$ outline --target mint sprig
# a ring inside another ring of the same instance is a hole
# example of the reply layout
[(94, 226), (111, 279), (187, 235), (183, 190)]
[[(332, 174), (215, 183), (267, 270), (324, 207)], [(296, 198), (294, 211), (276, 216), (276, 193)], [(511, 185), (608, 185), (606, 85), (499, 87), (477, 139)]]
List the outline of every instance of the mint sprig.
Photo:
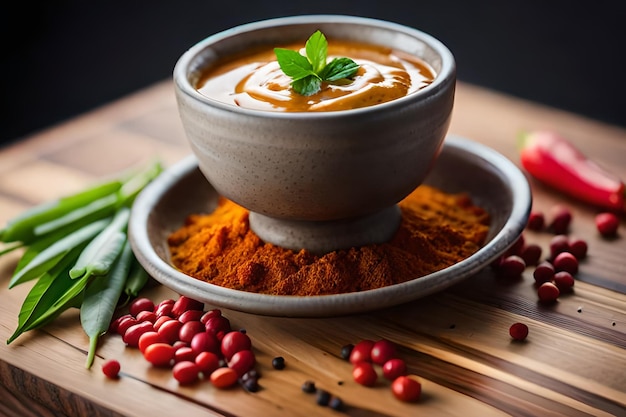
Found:
[(301, 55), (298, 51), (282, 48), (276, 48), (274, 49), (280, 68), (285, 74), (293, 79), (291, 85), (294, 91), (301, 95), (308, 96), (317, 93), (321, 88), (322, 81), (332, 82), (351, 77), (357, 72), (359, 65), (349, 58), (335, 58), (329, 63), (327, 63), (328, 42), (325, 36), (318, 30), (312, 34), (306, 42), (305, 47), (306, 56)]

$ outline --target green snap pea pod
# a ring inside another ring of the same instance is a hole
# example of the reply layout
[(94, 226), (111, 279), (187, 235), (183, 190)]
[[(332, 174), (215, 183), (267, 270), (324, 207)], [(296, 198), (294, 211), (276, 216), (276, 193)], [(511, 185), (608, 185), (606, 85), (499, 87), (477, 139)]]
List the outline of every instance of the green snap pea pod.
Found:
[(36, 226), (33, 230), (33, 238), (37, 238), (56, 231), (63, 230), (67, 232), (97, 220), (111, 216), (115, 213), (116, 207), (118, 203), (118, 195), (115, 193), (100, 198), (84, 206), (75, 209), (61, 216)]
[(57, 241), (37, 254), (25, 265), (14, 274), (9, 283), (9, 289), (19, 284), (39, 277), (67, 256), (73, 248), (79, 247), (83, 247), (95, 236), (104, 229), (110, 221), (107, 218), (99, 221), (92, 223), (72, 233)]
[(54, 201), (41, 204), (23, 212), (22, 214), (9, 221), (5, 227), (0, 230), (0, 241), (7, 242), (32, 242), (34, 237), (34, 229), (39, 225), (64, 215), (73, 210), (86, 205), (95, 200), (104, 196), (117, 192), (122, 187), (122, 181), (116, 180), (100, 184), (70, 196), (63, 197)]
[(23, 333), (36, 327), (38, 323), (43, 323), (42, 316), (51, 316), (48, 312), (51, 308), (62, 296), (73, 283), (68, 274), (69, 269), (79, 254), (81, 249), (80, 247), (76, 247), (63, 259), (40, 277), (31, 289), (25, 299), (21, 307), (18, 317), (18, 324), (16, 329), (12, 336), (7, 340), (7, 345)]
[(116, 214), (111, 223), (94, 238), (84, 249), (77, 260), (76, 263), (69, 273), (70, 277), (74, 279), (86, 276), (107, 274), (112, 265), (119, 255), (127, 238), (125, 232), (127, 227), (130, 214), (130, 209), (126, 208), (121, 208)]
[(92, 366), (94, 359), (99, 337), (105, 333), (108, 329), (128, 276), (133, 257), (132, 250), (128, 241), (126, 241), (121, 254), (116, 260), (108, 275), (91, 280), (87, 285), (82, 304), (80, 308), (80, 316), (81, 324), (90, 341), (86, 364), (88, 369)]

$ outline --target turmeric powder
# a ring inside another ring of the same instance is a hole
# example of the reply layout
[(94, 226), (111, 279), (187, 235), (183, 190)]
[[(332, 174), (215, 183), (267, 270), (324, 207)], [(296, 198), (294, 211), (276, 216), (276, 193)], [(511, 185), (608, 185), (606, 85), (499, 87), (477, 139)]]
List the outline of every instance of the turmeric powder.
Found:
[(467, 194), (447, 194), (436, 188), (422, 185), (399, 203), (402, 215), (401, 224), (392, 239), (385, 243), (334, 251), (323, 255), (314, 255), (305, 250), (294, 251), (263, 242), (249, 227), (247, 210), (224, 198), (219, 199), (218, 207), (211, 213), (190, 215), (183, 226), (168, 237), (173, 265), (188, 275), (223, 287), (252, 292), (279, 295), (297, 295), (304, 296), (345, 293), (374, 289), (415, 279), (450, 266), (468, 257), (477, 251), (485, 241), (489, 228), (489, 214), (483, 209), (474, 205)]

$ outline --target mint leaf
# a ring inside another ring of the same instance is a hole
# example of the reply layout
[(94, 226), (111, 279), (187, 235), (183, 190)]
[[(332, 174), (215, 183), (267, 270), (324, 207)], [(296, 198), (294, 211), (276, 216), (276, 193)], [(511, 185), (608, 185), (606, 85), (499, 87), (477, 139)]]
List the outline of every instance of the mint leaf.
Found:
[(281, 69), (285, 74), (295, 80), (299, 80), (312, 75), (316, 75), (308, 59), (297, 52), (292, 50), (280, 48), (275, 48), (274, 51)]
[(305, 49), (308, 60), (311, 64), (314, 72), (318, 74), (323, 70), (326, 65), (328, 44), (324, 35), (318, 30), (308, 39), (305, 45)]
[(357, 71), (360, 66), (352, 60), (348, 58), (335, 58), (327, 65), (319, 75), (323, 80), (328, 81), (336, 81), (340, 79), (352, 77)]
[(295, 92), (302, 95), (307, 96), (317, 93), (321, 88), (322, 81), (332, 82), (342, 79), (351, 77), (357, 72), (359, 65), (349, 58), (335, 58), (327, 65), (327, 61), (328, 44), (324, 35), (318, 30), (312, 34), (306, 42), (305, 47), (306, 56), (301, 55), (298, 51), (291, 50), (283, 48), (274, 48), (278, 63), (281, 69), (285, 74), (293, 79), (291, 85)]
[(315, 75), (311, 75), (302, 79), (296, 80), (292, 82), (292, 88), (299, 94), (305, 96), (309, 96), (318, 92), (321, 88), (321, 80)]

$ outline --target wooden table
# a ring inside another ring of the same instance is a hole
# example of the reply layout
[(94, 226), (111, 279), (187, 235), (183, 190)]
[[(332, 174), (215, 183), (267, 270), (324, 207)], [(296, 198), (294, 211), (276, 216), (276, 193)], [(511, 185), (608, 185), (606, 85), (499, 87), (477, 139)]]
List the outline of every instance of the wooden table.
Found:
[[(10, 345), (0, 344), (0, 414), (14, 416), (177, 416), (337, 416), (338, 412), (316, 405), (314, 397), (300, 390), (306, 379), (342, 398), (349, 406), (345, 414), (356, 416), (452, 415), (457, 416), (626, 416), (626, 225), (622, 220), (620, 236), (611, 241), (599, 238), (592, 220), (596, 210), (569, 199), (533, 181), (534, 207), (547, 213), (555, 203), (566, 203), (575, 214), (571, 234), (585, 238), (590, 246), (588, 258), (582, 262), (573, 294), (561, 296), (555, 306), (538, 305), (530, 267), (520, 282), (508, 285), (496, 279), (490, 268), (448, 290), (408, 304), (369, 314), (323, 319), (297, 319), (262, 317), (231, 311), (223, 311), (235, 327), (246, 328), (254, 343), (263, 389), (257, 393), (247, 393), (240, 388), (219, 391), (206, 382), (189, 387), (179, 386), (168, 370), (152, 368), (136, 349), (126, 347), (118, 335), (104, 337), (92, 370), (83, 367), (88, 344), (75, 311), (69, 311), (47, 328), (23, 335)], [(178, 117), (171, 83), (167, 81), (40, 133), (0, 150), (0, 224), (36, 204), (74, 191), (104, 177), (159, 157), (168, 166), (190, 154)], [(517, 162), (516, 133), (522, 129), (551, 128), (570, 138), (580, 148), (626, 180), (626, 130), (460, 83), (450, 132), (487, 144)], [(417, 404), (407, 404), (394, 399), (386, 381), (370, 389), (356, 384), (351, 377), (351, 365), (339, 357), (343, 344), (386, 337), (400, 345), (400, 354), (423, 383), (423, 396)], [(6, 340), (15, 329), (19, 308), (29, 288), (28, 284), (6, 290), (18, 253), (0, 258), (0, 339)], [(117, 358), (123, 366), (120, 380), (107, 380), (99, 368), (106, 358)], [(527, 341), (514, 343), (508, 335), (509, 325), (520, 320), (531, 328)], [(156, 300), (177, 296), (165, 287), (154, 287), (144, 294)], [(525, 232), (526, 238), (542, 245), (546, 251), (550, 234)], [(271, 359), (283, 355), (288, 366), (280, 372), (271, 368)]]

